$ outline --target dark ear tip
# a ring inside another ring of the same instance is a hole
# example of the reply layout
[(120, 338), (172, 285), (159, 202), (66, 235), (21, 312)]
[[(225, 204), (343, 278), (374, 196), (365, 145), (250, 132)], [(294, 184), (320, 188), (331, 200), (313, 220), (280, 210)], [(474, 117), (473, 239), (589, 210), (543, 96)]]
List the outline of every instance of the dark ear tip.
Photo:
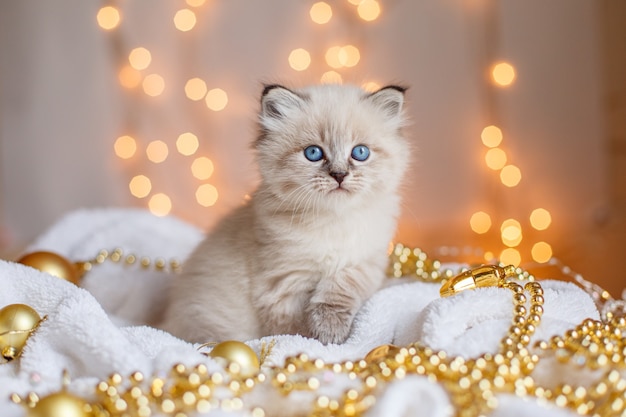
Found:
[(286, 88), (278, 84), (266, 84), (268, 85), (264, 85), (264, 88), (261, 96), (263, 97), (272, 90), (278, 88)]
[(392, 89), (397, 91), (403, 94), (407, 91), (409, 87), (407, 86), (393, 85), (389, 85), (379, 89), (378, 91), (381, 91), (387, 89)]

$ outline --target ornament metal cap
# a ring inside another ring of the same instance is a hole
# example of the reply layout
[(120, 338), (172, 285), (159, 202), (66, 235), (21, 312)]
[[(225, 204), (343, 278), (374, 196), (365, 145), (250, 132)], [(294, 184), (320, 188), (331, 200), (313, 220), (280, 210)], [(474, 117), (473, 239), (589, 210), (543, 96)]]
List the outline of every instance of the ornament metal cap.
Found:
[(463, 272), (445, 282), (440, 289), (440, 297), (447, 297), (466, 290), (475, 289), (480, 287), (501, 286), (505, 278), (517, 276), (516, 267), (512, 265), (505, 266), (491, 265), (484, 265)]
[(15, 347), (11, 346), (7, 346), (2, 349), (2, 350), (1, 354), (4, 359), (8, 361), (12, 361), (13, 360), (17, 357), (19, 353), (17, 349)]

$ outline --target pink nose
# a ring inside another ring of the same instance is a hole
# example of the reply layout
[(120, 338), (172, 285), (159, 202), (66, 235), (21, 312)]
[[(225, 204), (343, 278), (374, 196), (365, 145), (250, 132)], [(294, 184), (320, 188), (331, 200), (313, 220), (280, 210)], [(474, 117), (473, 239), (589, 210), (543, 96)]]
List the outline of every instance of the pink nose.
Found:
[(334, 178), (337, 182), (339, 184), (341, 184), (346, 176), (348, 175), (348, 172), (342, 172), (344, 171), (340, 172), (330, 172), (329, 175)]

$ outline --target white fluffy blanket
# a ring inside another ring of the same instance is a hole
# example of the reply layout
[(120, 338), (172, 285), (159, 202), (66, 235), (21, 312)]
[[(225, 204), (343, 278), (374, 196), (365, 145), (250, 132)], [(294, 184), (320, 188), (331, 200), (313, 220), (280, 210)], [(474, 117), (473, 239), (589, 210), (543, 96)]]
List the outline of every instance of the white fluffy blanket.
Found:
[[(63, 372), (67, 371), (72, 381), (67, 390), (90, 399), (97, 383), (115, 372), (125, 376), (139, 370), (146, 375), (157, 375), (170, 370), (177, 363), (192, 365), (204, 363), (212, 369), (222, 366), (198, 351), (197, 347), (147, 325), (163, 305), (164, 288), (171, 276), (166, 273), (108, 262), (96, 267), (84, 277), (82, 288), (34, 269), (12, 262), (0, 261), (0, 307), (15, 303), (27, 304), (48, 317), (30, 337), (21, 357), (13, 362), (0, 364), (0, 415), (7, 417), (25, 416), (25, 408), (9, 400), (11, 392), (24, 395), (33, 390), (41, 396), (61, 389)], [(384, 344), (407, 345), (418, 341), (433, 348), (446, 350), (450, 355), (474, 356), (486, 352), (495, 352), (512, 319), (511, 291), (498, 288), (486, 288), (443, 299), (439, 297), (439, 285), (413, 281), (397, 281), (374, 295), (358, 313), (350, 336), (345, 344), (325, 346), (314, 340), (301, 337), (280, 335), (246, 342), (258, 352), (263, 342), (276, 341), (263, 365), (264, 369), (276, 365), (282, 366), (285, 357), (305, 352), (311, 357), (330, 362), (362, 359), (371, 349)], [(73, 261), (91, 259), (102, 249), (122, 248), (124, 252), (145, 256), (183, 259), (203, 237), (199, 230), (174, 218), (157, 218), (144, 211), (104, 209), (77, 211), (66, 216), (32, 244), (28, 251), (47, 250), (59, 253)], [(441, 387), (420, 376), (411, 376), (388, 386), (378, 394), (377, 402), (367, 415), (443, 416), (452, 414), (449, 399)], [(598, 319), (598, 313), (590, 297), (575, 285), (557, 281), (542, 281), (545, 293), (545, 312), (533, 340), (546, 340), (573, 327), (586, 318)], [(303, 392), (292, 396), (258, 395), (256, 400), (268, 416), (306, 414), (316, 397), (314, 393)], [(568, 411), (547, 404), (510, 396), (501, 400), (494, 416), (540, 416), (571, 415)], [(323, 382), (322, 390), (330, 396), (341, 393), (346, 388), (339, 380)], [(247, 415), (245, 410), (228, 415)]]

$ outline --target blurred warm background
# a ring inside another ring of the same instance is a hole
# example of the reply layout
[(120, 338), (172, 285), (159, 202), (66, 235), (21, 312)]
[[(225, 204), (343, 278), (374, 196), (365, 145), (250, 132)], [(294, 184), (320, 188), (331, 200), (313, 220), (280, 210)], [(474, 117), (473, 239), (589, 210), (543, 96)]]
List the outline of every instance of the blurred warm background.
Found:
[(54, 1), (21, 0), (0, 3), (0, 256), (11, 257), (68, 211), (84, 207), (142, 207), (160, 215), (175, 215), (205, 229), (246, 198), (257, 179), (249, 144), (255, 135), (255, 114), (263, 82), (279, 82), (292, 86), (323, 82), (357, 83), (370, 90), (391, 82), (409, 85), (408, 107), (412, 121), (409, 134), (419, 151), (405, 189), (405, 205), (397, 240), (437, 253), (442, 246), (454, 251), (482, 248), (488, 256), (524, 266), (547, 264), (553, 256), (619, 297), (626, 284), (622, 263), (626, 253), (626, 2), (606, 0), (505, 0), (348, 0), (304, 1), (184, 0)]

